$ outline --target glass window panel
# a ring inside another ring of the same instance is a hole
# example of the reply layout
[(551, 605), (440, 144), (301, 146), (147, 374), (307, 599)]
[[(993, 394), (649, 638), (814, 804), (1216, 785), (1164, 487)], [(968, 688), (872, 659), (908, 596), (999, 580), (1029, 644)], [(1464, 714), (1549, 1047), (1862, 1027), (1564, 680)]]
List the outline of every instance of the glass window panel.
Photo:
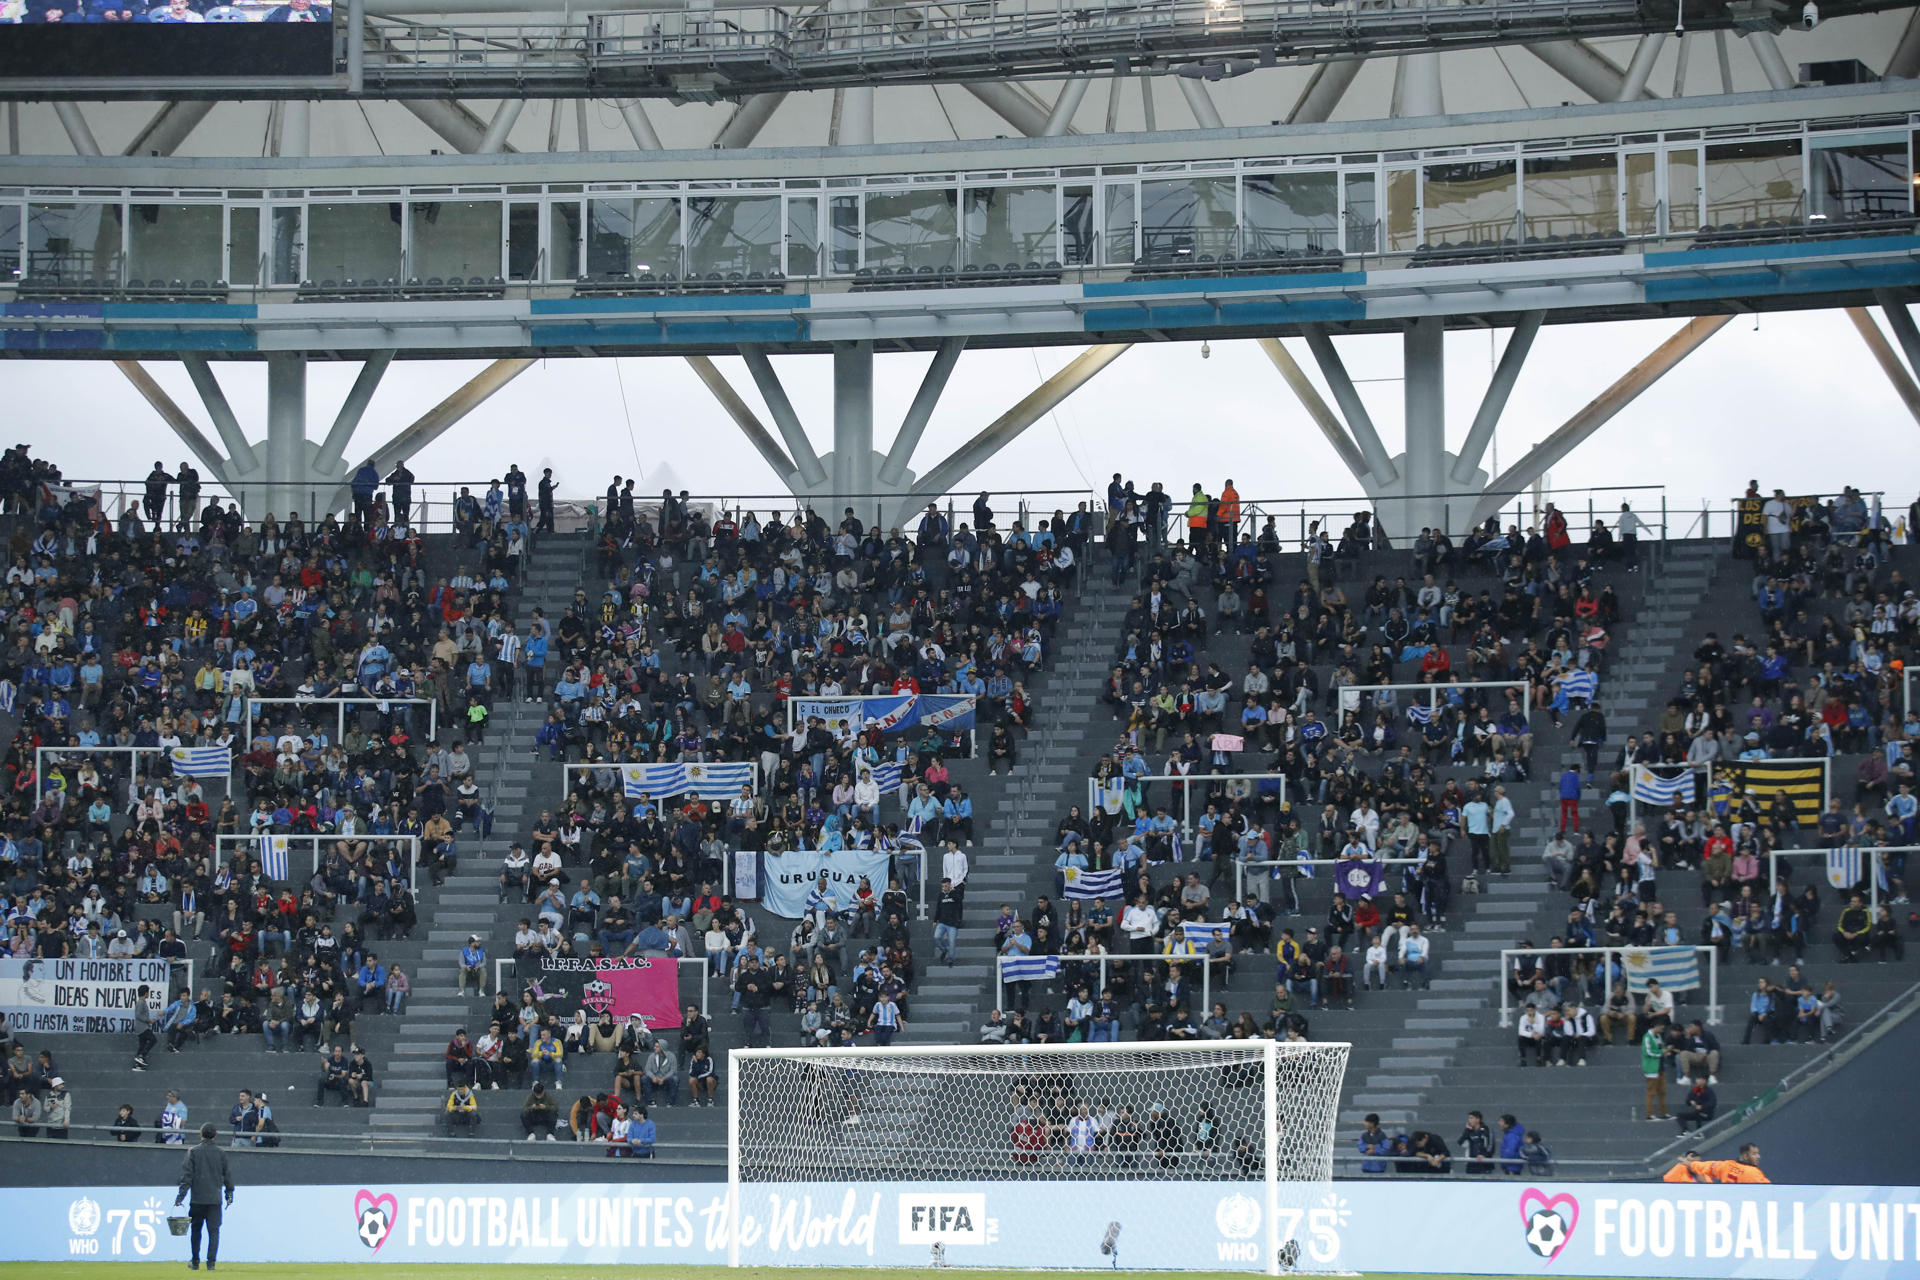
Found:
[(222, 209), (216, 205), (167, 205), (135, 203), (128, 229), (128, 278), (211, 282), (221, 277)]
[(1700, 223), (1698, 208), (1700, 195), (1700, 177), (1699, 154), (1695, 148), (1667, 152), (1667, 227), (1670, 232), (1690, 232), (1698, 230)]
[(1419, 243), (1418, 221), (1419, 171), (1412, 169), (1389, 170), (1386, 177), (1386, 247), (1389, 252), (1409, 252)]
[(1707, 223), (1714, 225), (1799, 221), (1803, 215), (1802, 182), (1803, 174), (1799, 139), (1708, 146), (1706, 156)]
[(854, 195), (832, 196), (829, 205), (829, 249), (831, 272), (838, 274), (853, 274), (860, 266), (860, 197)]
[(1524, 211), (1526, 237), (1537, 238), (1618, 234), (1619, 168), (1617, 156), (1611, 152), (1561, 157), (1528, 157), (1524, 163)]
[(414, 202), (410, 205), (407, 274), (420, 278), (493, 278), (500, 274), (502, 207), (498, 201), (447, 201)]
[(401, 233), (399, 204), (379, 203), (319, 204), (310, 205), (307, 250), (310, 278), (320, 281), (383, 280), (401, 275)]
[(1062, 202), (1063, 216), (1063, 261), (1070, 265), (1091, 265), (1094, 261), (1094, 217), (1093, 188), (1085, 186), (1070, 186), (1063, 190)]
[(1233, 251), (1237, 241), (1235, 222), (1235, 180), (1231, 177), (1202, 177), (1141, 183), (1141, 212), (1143, 261), (1166, 262)]
[(1658, 191), (1658, 154), (1654, 152), (1627, 153), (1623, 160), (1625, 192), (1625, 233), (1631, 236), (1650, 236), (1660, 234), (1660, 201)]
[(229, 219), (228, 278), (233, 284), (250, 286), (260, 283), (260, 209), (248, 207), (236, 207), (231, 210)]
[(1136, 194), (1133, 184), (1123, 184), (1106, 187), (1105, 227), (1104, 232), (1104, 261), (1109, 264), (1132, 264), (1136, 259)]
[(868, 193), (865, 198), (865, 263), (868, 267), (893, 269), (930, 267), (936, 270), (955, 266), (957, 244), (956, 192), (949, 187), (924, 190)]
[(120, 205), (36, 203), (28, 207), (27, 253), (28, 259), (25, 275), (32, 279), (118, 281), (120, 277), (121, 215)]
[(1338, 247), (1338, 175), (1329, 172), (1248, 176), (1242, 188), (1243, 253), (1250, 257), (1259, 254), (1276, 255), (1287, 251), (1318, 250)]
[(1511, 160), (1425, 166), (1424, 235), (1427, 244), (1497, 242), (1513, 237), (1517, 210), (1516, 163)]
[(787, 202), (786, 253), (786, 274), (794, 276), (814, 277), (820, 272), (819, 201), (815, 198), (804, 198), (791, 198)]
[(1882, 140), (1856, 141), (1826, 145), (1815, 143), (1810, 152), (1810, 211), (1825, 218), (1885, 217), (1909, 212), (1912, 187), (1906, 138), (1895, 137)]
[(587, 270), (590, 275), (603, 278), (650, 272), (678, 274), (681, 270), (679, 204), (678, 198), (646, 198), (642, 199), (596, 199), (589, 202), (587, 234)]
[(771, 272), (780, 270), (782, 200), (778, 193), (764, 196), (690, 198), (688, 206), (689, 270), (698, 273)]
[(507, 279), (514, 281), (530, 281), (540, 278), (540, 205), (532, 203), (516, 203), (508, 205), (507, 226)]
[(578, 278), (581, 272), (581, 258), (580, 247), (582, 228), (581, 205), (577, 202), (568, 201), (548, 205), (548, 248), (549, 258), (547, 276), (549, 280), (568, 281)]
[(1378, 176), (1371, 172), (1345, 174), (1345, 248), (1348, 253), (1361, 254), (1378, 252), (1379, 231)]
[(965, 191), (964, 261), (969, 264), (1045, 263), (1058, 260), (1058, 223), (1054, 185), (977, 188)]
[(298, 207), (280, 207), (272, 210), (272, 284), (298, 284), (305, 278), (300, 245), (303, 216), (303, 210)]
[(19, 274), (21, 264), (20, 239), (22, 224), (21, 206), (14, 204), (0, 205), (0, 273), (9, 277)]

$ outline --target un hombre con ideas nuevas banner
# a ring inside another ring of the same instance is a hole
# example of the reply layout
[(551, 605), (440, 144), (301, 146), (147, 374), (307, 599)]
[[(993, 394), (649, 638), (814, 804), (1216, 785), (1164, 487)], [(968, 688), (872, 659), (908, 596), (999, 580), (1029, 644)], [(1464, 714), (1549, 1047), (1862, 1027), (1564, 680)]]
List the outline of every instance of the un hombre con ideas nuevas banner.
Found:
[(34, 1033), (125, 1033), (133, 1029), (133, 1013), (143, 986), (161, 1000), (168, 994), (169, 965), (166, 960), (138, 959), (0, 959), (0, 1013), (11, 1031)]

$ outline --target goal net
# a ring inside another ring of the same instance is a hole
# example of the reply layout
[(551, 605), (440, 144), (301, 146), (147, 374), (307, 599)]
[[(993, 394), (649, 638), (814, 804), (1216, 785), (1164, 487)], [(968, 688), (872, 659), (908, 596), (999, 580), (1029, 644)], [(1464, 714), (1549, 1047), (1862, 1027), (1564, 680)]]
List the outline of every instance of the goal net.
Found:
[(1185, 1043), (733, 1051), (729, 1149), (730, 1259), (735, 1265), (929, 1265), (1108, 1268), (1169, 1268), (1329, 1271), (1338, 1255), (1338, 1214), (1330, 1193), (1334, 1128), (1349, 1045), (1213, 1040)]

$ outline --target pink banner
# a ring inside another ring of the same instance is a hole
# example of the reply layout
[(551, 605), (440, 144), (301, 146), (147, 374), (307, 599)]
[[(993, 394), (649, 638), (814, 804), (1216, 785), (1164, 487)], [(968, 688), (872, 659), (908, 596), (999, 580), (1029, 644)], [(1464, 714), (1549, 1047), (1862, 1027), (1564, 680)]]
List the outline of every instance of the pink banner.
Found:
[(626, 957), (599, 959), (553, 959), (542, 966), (540, 985), (549, 997), (572, 998), (594, 1018), (606, 1011), (620, 1023), (636, 1012), (650, 1029), (676, 1029), (682, 1025), (677, 961), (670, 957)]

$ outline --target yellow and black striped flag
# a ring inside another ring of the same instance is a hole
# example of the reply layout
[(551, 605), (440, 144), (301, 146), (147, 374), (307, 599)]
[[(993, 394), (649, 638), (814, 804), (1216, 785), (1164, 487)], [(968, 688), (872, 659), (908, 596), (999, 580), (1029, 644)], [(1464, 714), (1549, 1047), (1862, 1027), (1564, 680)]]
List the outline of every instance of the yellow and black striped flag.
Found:
[(1751, 786), (1763, 808), (1770, 805), (1775, 794), (1784, 793), (1794, 805), (1801, 827), (1817, 826), (1822, 809), (1827, 762), (1819, 759), (1795, 759), (1778, 761), (1746, 761), (1714, 766), (1716, 782), (1723, 777), (1731, 784), (1736, 798)]

